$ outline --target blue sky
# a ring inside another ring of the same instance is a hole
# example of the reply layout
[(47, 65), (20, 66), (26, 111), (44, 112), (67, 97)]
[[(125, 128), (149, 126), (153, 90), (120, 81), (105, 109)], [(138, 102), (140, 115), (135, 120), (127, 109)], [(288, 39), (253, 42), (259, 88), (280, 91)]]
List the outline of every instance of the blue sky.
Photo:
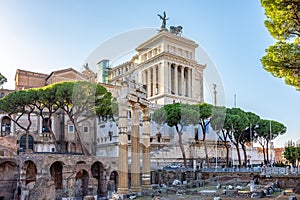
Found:
[(288, 129), (287, 133), (283, 136), (278, 137), (275, 141), (275, 146), (283, 146), (286, 141), (292, 139), (297, 141), (300, 130), (298, 123), (300, 107), (299, 101), (300, 95), (293, 87), (285, 85), (283, 80), (273, 77), (261, 67), (260, 59), (265, 53), (265, 49), (274, 42), (264, 25), (264, 12), (259, 0), (233, 0), (225, 1), (221, 0), (175, 1), (123, 1), (43, 0), (11, 1), (0, 0), (0, 72), (9, 79), (4, 88), (13, 88), (15, 72), (17, 68), (34, 71), (48, 73), (54, 70), (70, 67), (80, 69), (86, 58), (97, 46), (113, 36), (131, 30), (145, 28), (160, 28), (161, 22), (157, 15), (166, 11), (169, 18), (166, 25), (183, 25), (183, 36), (194, 40), (203, 48), (210, 57), (222, 78), (226, 99), (226, 105), (232, 108), (235, 94), (237, 95), (237, 106), (247, 111), (251, 111), (259, 115), (263, 118), (276, 120), (286, 125)]

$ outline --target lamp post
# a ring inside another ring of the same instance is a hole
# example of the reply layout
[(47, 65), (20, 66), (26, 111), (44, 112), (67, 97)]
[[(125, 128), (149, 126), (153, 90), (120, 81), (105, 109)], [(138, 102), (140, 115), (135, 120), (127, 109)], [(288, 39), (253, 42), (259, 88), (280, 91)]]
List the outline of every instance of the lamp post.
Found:
[(217, 90), (216, 89), (217, 85), (215, 84), (213, 84), (214, 94), (214, 106), (218, 105), (217, 104)]

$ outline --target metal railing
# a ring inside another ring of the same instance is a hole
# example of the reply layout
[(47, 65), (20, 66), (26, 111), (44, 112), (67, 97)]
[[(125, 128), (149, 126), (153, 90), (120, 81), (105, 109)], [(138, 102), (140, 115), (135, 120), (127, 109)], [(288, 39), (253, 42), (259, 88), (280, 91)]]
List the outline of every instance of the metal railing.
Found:
[(300, 175), (300, 168), (280, 167), (255, 167), (251, 168), (203, 168), (202, 167), (201, 172), (209, 172), (228, 173), (237, 172), (246, 173), (257, 172), (255, 173), (272, 174), (284, 175), (295, 174)]

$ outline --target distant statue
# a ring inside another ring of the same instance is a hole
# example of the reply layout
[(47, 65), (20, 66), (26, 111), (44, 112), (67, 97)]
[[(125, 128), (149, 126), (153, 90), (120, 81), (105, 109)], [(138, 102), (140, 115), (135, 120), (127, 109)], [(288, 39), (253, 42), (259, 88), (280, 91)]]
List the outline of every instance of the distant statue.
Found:
[(181, 26), (176, 26), (178, 27), (174, 26), (170, 26), (170, 32), (177, 35), (181, 35), (182, 33), (182, 31), (183, 27)]
[(166, 17), (166, 13), (165, 10), (163, 15), (162, 17), (159, 13), (158, 15), (162, 21), (161, 29), (164, 30), (162, 29), (166, 29), (166, 22), (169, 18)]
[(85, 65), (82, 66), (87, 70), (89, 70), (89, 66), (87, 62)]

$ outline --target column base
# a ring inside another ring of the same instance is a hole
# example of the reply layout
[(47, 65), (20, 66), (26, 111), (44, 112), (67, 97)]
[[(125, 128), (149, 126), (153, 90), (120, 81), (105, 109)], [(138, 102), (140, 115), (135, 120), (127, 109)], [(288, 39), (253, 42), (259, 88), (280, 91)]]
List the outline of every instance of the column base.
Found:
[(117, 190), (117, 194), (129, 194), (129, 192), (128, 188), (118, 188)]
[(138, 192), (136, 193), (141, 192), (141, 187), (131, 187), (130, 191), (133, 192)]

